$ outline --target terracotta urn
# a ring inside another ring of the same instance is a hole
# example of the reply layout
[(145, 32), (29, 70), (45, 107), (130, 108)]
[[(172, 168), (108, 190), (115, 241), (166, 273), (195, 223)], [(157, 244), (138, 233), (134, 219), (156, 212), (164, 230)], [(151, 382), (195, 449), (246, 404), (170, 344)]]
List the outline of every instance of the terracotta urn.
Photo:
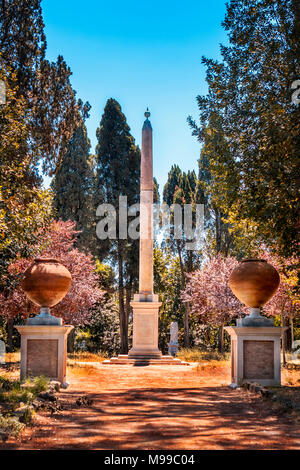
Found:
[(28, 298), (33, 302), (43, 308), (46, 307), (52, 307), (61, 301), (67, 293), (71, 285), (71, 275), (67, 268), (55, 259), (47, 258), (37, 258), (31, 266), (25, 271), (23, 280), (21, 285)]
[(280, 282), (280, 278), (277, 270), (263, 259), (245, 259), (234, 269), (229, 278), (229, 285), (232, 291), (239, 300), (247, 306), (253, 309), (257, 309), (261, 307), (271, 298), (278, 288)]

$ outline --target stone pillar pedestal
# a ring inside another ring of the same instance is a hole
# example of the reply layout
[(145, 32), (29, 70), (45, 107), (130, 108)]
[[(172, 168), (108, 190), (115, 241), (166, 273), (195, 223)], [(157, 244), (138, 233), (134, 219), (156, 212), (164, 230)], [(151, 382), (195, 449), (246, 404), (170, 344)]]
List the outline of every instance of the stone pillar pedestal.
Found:
[(170, 355), (174, 357), (177, 355), (179, 346), (178, 343), (168, 343), (168, 351), (169, 355)]
[(158, 313), (161, 302), (157, 302), (158, 296), (156, 295), (149, 295), (149, 301), (139, 300), (140, 298), (144, 298), (141, 294), (136, 294), (131, 304), (133, 308), (133, 344), (132, 348), (129, 352), (128, 357), (131, 359), (139, 358), (152, 359), (161, 358), (162, 354), (158, 348)]
[(67, 325), (60, 326), (46, 325), (26, 325), (22, 326), (15, 326), (21, 335), (21, 367), (20, 374), (21, 380), (29, 376), (36, 376), (43, 375), (53, 380), (59, 381), (62, 385), (66, 385), (66, 371), (67, 349), (67, 338), (68, 334), (73, 328), (73, 326)]
[(241, 385), (245, 382), (255, 382), (267, 386), (274, 386), (281, 385), (281, 367), (280, 340), (283, 333), (286, 328), (280, 327), (252, 327), (248, 326), (244, 327), (224, 327), (231, 337), (231, 360), (232, 384)]

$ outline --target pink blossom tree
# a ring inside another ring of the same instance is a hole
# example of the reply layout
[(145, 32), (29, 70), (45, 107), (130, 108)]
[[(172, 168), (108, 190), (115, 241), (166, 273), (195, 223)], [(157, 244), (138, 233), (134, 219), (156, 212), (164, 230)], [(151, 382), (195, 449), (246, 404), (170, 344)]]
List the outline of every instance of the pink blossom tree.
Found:
[[(280, 284), (275, 294), (264, 307), (264, 313), (267, 315), (279, 318), (282, 326), (290, 326), (292, 345), (294, 341), (294, 320), (300, 317), (300, 305), (298, 288), (298, 275), (299, 261), (294, 258), (282, 258), (270, 253), (268, 249), (265, 246), (258, 256), (263, 259), (264, 259), (274, 267), (276, 268), (280, 275)], [(286, 363), (286, 357), (285, 353), (286, 349), (286, 332), (282, 338), (283, 362)]]
[[(65, 222), (61, 221), (54, 221), (50, 224), (49, 228), (44, 230), (43, 237), (43, 242), (37, 244), (34, 248), (35, 256), (56, 258), (60, 262), (68, 268), (72, 276), (72, 282), (70, 290), (64, 299), (57, 305), (51, 309), (51, 313), (57, 316), (62, 317), (65, 323), (69, 323), (75, 325), (84, 325), (88, 323), (91, 318), (93, 311), (93, 307), (104, 298), (104, 292), (99, 289), (99, 278), (96, 272), (96, 267), (91, 256), (81, 252), (74, 246), (76, 234), (79, 233), (75, 229), (75, 223), (71, 221)], [(4, 293), (0, 293), (0, 314), (6, 318), (7, 322), (12, 325), (15, 317), (20, 316), (26, 318), (32, 313), (38, 313), (39, 307), (28, 300), (21, 288), (20, 283), (23, 274), (27, 268), (33, 261), (32, 259), (19, 258), (9, 268), (10, 272), (18, 281), (17, 286), (14, 290)]]
[(232, 292), (228, 284), (230, 274), (239, 262), (233, 257), (224, 257), (218, 255), (207, 262), (202, 269), (196, 271), (188, 275), (188, 282), (182, 294), (182, 301), (190, 303), (191, 313), (198, 317), (202, 324), (214, 324), (219, 326), (220, 336), (220, 348), (223, 352), (224, 340), (224, 325), (233, 319), (243, 315), (244, 307)]

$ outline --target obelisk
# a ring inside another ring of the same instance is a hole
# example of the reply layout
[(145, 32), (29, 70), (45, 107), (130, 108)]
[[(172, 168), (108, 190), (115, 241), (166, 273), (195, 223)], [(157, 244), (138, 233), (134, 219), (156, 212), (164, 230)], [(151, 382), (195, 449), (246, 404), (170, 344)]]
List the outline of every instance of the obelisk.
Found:
[(140, 234), (139, 257), (139, 293), (134, 295), (134, 299), (131, 303), (133, 310), (133, 346), (129, 353), (129, 358), (161, 358), (161, 353), (158, 348), (158, 311), (161, 304), (158, 300), (158, 295), (154, 294), (153, 289), (153, 172), (152, 127), (149, 119), (150, 113), (147, 107), (145, 114), (146, 119), (142, 129), (141, 175), (140, 192)]
[(140, 194), (140, 235), (139, 258), (139, 295), (144, 296), (145, 300), (153, 295), (153, 224), (152, 215), (153, 193), (153, 161), (152, 138), (152, 127), (149, 120), (150, 114), (148, 107), (145, 115), (146, 119), (142, 129), (142, 142), (141, 165)]

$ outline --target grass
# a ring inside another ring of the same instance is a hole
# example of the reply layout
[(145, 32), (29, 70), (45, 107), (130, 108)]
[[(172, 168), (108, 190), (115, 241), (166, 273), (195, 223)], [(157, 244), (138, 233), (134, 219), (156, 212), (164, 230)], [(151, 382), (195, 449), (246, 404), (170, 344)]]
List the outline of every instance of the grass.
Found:
[(216, 362), (222, 361), (220, 362), (227, 362), (230, 357), (230, 353), (224, 353), (222, 354), (216, 351), (202, 351), (196, 348), (190, 349), (184, 348), (179, 350), (177, 357), (181, 360), (188, 362), (200, 362), (198, 363), (207, 362), (205, 363), (213, 361)]
[(16, 363), (20, 362), (20, 351), (16, 351), (18, 352), (6, 353), (5, 357), (6, 363)]
[(269, 387), (275, 395), (274, 405), (273, 406), (276, 411), (280, 410), (289, 411), (295, 418), (300, 423), (300, 370), (299, 365), (296, 366), (290, 362), (286, 367), (282, 367), (282, 386), (278, 387)]
[(32, 379), (28, 379), (22, 382), (19, 380), (13, 380), (6, 375), (2, 375), (4, 376), (0, 376), (0, 408), (2, 404), (9, 404), (9, 410), (12, 411), (22, 403), (31, 404), (38, 395), (40, 393), (48, 388), (49, 380), (44, 377), (36, 377)]
[(71, 364), (75, 362), (101, 362), (108, 357), (103, 353), (101, 352), (97, 353), (83, 352), (75, 352), (73, 353), (68, 353), (68, 363)]
[(74, 375), (78, 376), (88, 376), (94, 374), (96, 370), (98, 370), (96, 366), (91, 365), (87, 362), (86, 364), (82, 364), (74, 362), (75, 363), (68, 364), (68, 368), (70, 372)]
[(295, 366), (292, 364), (288, 364), (287, 366), (283, 366), (282, 369), (282, 383), (284, 386), (297, 387), (299, 388), (299, 393), (300, 391), (300, 368), (299, 366)]

